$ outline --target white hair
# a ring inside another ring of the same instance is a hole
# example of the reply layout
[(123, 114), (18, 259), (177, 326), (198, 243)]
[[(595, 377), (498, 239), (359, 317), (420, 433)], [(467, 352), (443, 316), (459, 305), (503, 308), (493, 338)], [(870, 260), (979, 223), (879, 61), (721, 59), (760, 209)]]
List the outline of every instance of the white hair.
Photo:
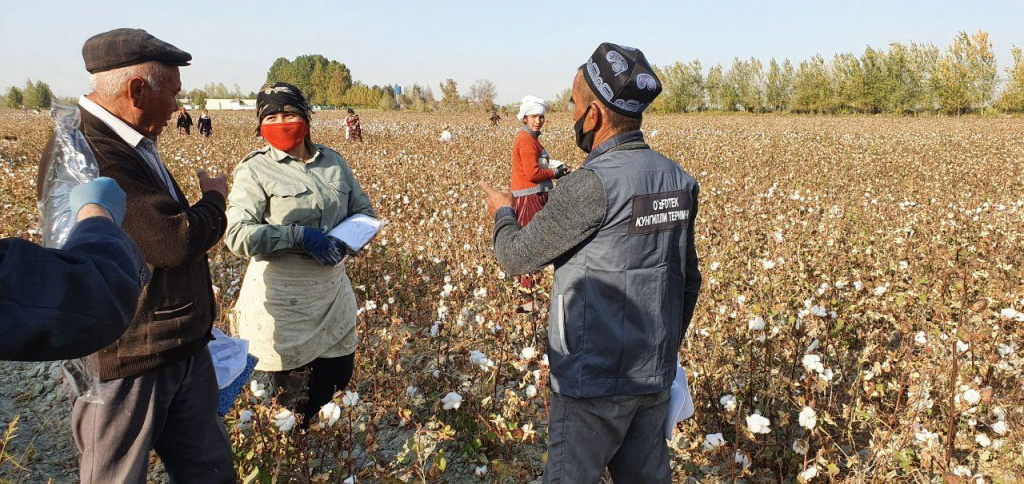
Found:
[(127, 83), (132, 79), (138, 77), (143, 79), (152, 89), (157, 90), (171, 81), (172, 77), (177, 73), (177, 67), (166, 65), (157, 61), (149, 61), (144, 63), (117, 68), (92, 74), (90, 78), (91, 89), (105, 99), (117, 99), (127, 88)]

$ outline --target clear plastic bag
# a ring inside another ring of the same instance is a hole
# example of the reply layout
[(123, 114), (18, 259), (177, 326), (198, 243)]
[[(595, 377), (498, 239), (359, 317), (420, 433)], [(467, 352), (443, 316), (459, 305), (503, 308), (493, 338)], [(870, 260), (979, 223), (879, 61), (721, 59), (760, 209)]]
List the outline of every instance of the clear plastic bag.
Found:
[[(42, 189), (39, 204), (42, 243), (47, 248), (61, 248), (76, 223), (76, 214), (71, 213), (70, 194), (73, 189), (98, 177), (98, 164), (84, 136), (79, 129), (81, 119), (79, 107), (55, 104), (50, 112), (54, 120), (55, 137), (50, 157), (50, 164), (42, 181)], [(104, 403), (98, 392), (99, 381), (96, 356), (61, 362), (61, 369), (71, 388), (79, 399), (93, 403)]]
[(51, 162), (43, 180), (42, 195), (39, 202), (40, 219), (43, 245), (50, 248), (59, 248), (63, 245), (76, 222), (75, 214), (71, 213), (69, 196), (73, 189), (98, 177), (98, 164), (84, 136), (79, 129), (81, 116), (78, 107), (55, 104), (51, 112), (55, 122), (55, 134), (53, 146), (50, 156)]

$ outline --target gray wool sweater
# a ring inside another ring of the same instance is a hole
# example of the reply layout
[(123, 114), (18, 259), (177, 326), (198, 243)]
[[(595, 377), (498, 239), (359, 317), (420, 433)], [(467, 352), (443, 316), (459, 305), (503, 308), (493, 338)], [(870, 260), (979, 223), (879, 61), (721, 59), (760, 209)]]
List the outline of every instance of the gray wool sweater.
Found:
[(592, 170), (580, 169), (561, 178), (555, 190), (549, 192), (549, 199), (543, 210), (536, 214), (525, 231), (521, 228), (511, 207), (503, 207), (495, 214), (494, 247), (496, 258), (504, 269), (513, 274), (525, 274), (537, 272), (580, 244), (599, 229), (606, 214), (606, 200), (605, 189), (601, 180)]

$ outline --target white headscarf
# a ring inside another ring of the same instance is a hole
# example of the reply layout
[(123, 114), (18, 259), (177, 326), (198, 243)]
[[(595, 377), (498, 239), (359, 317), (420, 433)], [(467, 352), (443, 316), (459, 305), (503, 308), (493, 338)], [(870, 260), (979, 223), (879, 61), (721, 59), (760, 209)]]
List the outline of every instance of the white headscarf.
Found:
[(522, 100), (519, 112), (516, 118), (520, 121), (524, 120), (525, 116), (532, 115), (546, 115), (547, 105), (543, 99), (531, 95), (527, 95)]

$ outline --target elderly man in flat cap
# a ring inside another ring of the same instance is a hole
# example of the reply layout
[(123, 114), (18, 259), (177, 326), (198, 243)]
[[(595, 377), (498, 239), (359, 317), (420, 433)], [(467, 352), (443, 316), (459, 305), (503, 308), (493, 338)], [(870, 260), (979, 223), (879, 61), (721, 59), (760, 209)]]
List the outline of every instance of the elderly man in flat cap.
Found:
[(510, 196), (482, 183), (490, 212), (495, 217), (494, 244), (496, 257), (505, 270), (514, 274), (532, 273), (551, 263), (555, 266), (548, 331), (552, 400), (549, 422), (548, 458), (543, 482), (597, 483), (607, 466), (615, 483), (671, 482), (665, 432), (671, 385), (676, 372), (678, 352), (693, 314), (701, 281), (694, 241), (694, 222), (697, 212), (698, 184), (679, 164), (648, 147), (641, 131), (642, 113), (662, 90), (660, 81), (639, 49), (603, 42), (577, 73), (572, 88), (574, 131), (577, 146), (588, 154), (580, 169), (568, 175), (549, 194), (549, 202), (526, 227), (519, 227)]
[[(152, 279), (143, 289), (130, 327), (118, 340), (89, 357), (101, 381), (97, 390), (104, 403), (92, 403), (72, 397), (72, 433), (81, 455), (81, 483), (145, 483), (150, 449), (156, 451), (174, 483), (223, 483), (235, 481), (230, 443), (217, 413), (219, 391), (208, 346), (216, 310), (206, 252), (220, 240), (226, 229), (225, 200), (227, 188), (225, 177), (211, 178), (201, 171), (197, 175), (202, 198), (192, 205), (162, 161), (155, 143), (176, 108), (176, 96), (181, 87), (179, 67), (189, 65), (191, 55), (138, 29), (117, 29), (88, 38), (82, 49), (87, 71), (91, 73), (92, 92), (80, 98), (81, 130), (98, 160), (100, 174), (114, 179), (126, 191), (127, 207), (122, 229), (137, 243), (148, 266), (152, 267)], [(40, 176), (44, 176), (50, 160), (41, 161)]]

